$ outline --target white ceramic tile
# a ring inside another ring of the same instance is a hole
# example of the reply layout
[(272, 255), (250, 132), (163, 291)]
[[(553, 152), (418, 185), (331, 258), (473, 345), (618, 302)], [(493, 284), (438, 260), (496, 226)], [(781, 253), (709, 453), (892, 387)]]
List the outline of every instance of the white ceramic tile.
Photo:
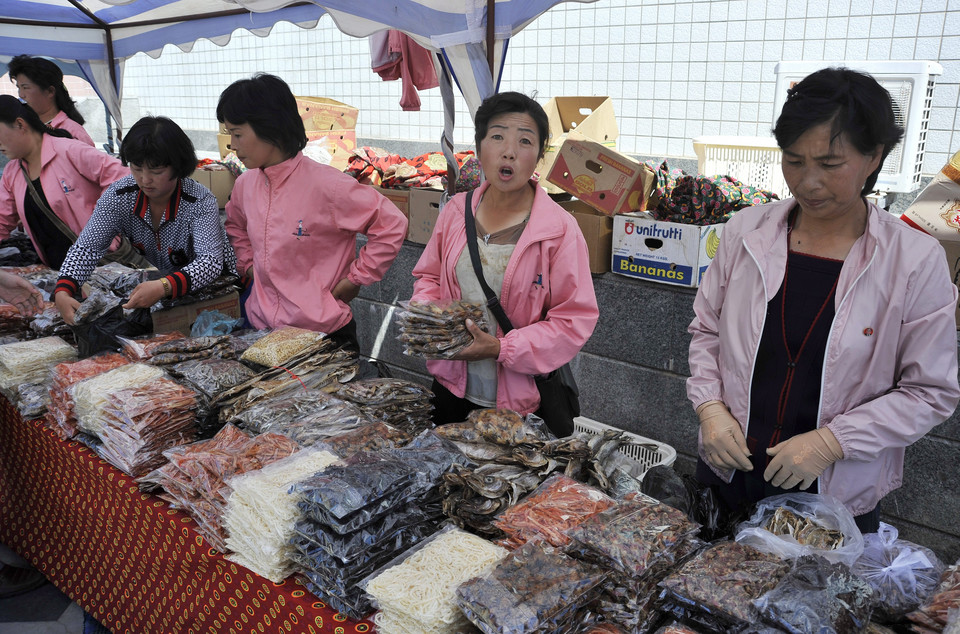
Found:
[(845, 54), (843, 59), (850, 60), (863, 60), (867, 59), (868, 48), (869, 40), (863, 39), (848, 39), (846, 42)]

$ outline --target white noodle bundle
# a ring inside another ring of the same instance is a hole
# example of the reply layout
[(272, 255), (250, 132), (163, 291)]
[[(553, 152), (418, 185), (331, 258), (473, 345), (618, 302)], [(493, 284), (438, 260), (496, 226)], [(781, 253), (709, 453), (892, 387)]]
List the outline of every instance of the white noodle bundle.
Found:
[(164, 371), (157, 367), (141, 363), (135, 363), (122, 366), (74, 384), (70, 389), (74, 403), (74, 410), (80, 430), (99, 437), (103, 430), (106, 415), (105, 410), (110, 403), (109, 394), (122, 389), (140, 387), (164, 376)]
[(77, 356), (76, 349), (58, 337), (46, 337), (34, 340), (0, 345), (0, 390), (15, 402), (18, 385), (25, 383), (43, 383), (54, 366), (61, 362), (75, 360)]
[(227, 557), (278, 584), (294, 571), (291, 556), (296, 550), (290, 543), (294, 530), (294, 526), (301, 514), (297, 505), (300, 495), (288, 493), (290, 486), (322, 470), (339, 459), (336, 455), (324, 450), (304, 450), (256, 471), (249, 472), (227, 481), (231, 489), (222, 523), (229, 535), (226, 540), (227, 547), (236, 553)]
[(380, 632), (384, 634), (418, 632), (443, 634), (465, 631), (472, 627), (456, 605), (455, 592), (458, 586), (469, 579), (484, 574), (508, 554), (507, 550), (488, 541), (459, 529), (454, 528), (442, 532), (407, 557), (399, 564), (383, 571), (369, 581), (364, 589), (378, 604), (381, 613), (374, 618)]

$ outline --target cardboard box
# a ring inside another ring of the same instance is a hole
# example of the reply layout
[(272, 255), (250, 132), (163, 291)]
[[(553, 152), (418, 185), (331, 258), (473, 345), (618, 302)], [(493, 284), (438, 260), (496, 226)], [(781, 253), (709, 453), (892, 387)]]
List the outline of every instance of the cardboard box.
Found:
[(318, 162), (332, 166), (341, 171), (346, 168), (356, 146), (356, 130), (337, 129), (329, 131), (307, 131), (308, 143), (304, 150), (304, 155)]
[(351, 130), (355, 129), (358, 116), (358, 109), (338, 101), (322, 97), (301, 97), (296, 97), (297, 107), (307, 131)]
[(220, 154), (221, 158), (225, 158), (227, 155), (233, 151), (230, 145), (230, 135), (221, 132), (217, 134), (218, 147)]
[(551, 98), (544, 107), (549, 123), (549, 137), (546, 144), (545, 154), (537, 166), (537, 171), (542, 177), (542, 184), (549, 193), (561, 193), (561, 188), (546, 180), (559, 154), (560, 149), (572, 129), (587, 138), (600, 143), (611, 149), (615, 149), (618, 129), (611, 99), (605, 96), (569, 96)]
[(409, 208), (410, 204), (411, 190), (405, 189), (406, 190), (384, 188), (377, 186), (371, 186), (395, 205), (409, 220), (410, 216)]
[(549, 175), (549, 180), (570, 194), (609, 215), (645, 210), (647, 202), (656, 182), (656, 174), (645, 165), (574, 132), (570, 132)]
[(236, 178), (230, 171), (224, 168), (216, 170), (203, 168), (194, 171), (190, 177), (206, 187), (214, 194), (217, 199), (219, 209), (224, 208), (232, 191)]
[(559, 202), (560, 206), (572, 213), (577, 221), (588, 247), (590, 260), (590, 272), (598, 274), (610, 271), (612, 247), (613, 218), (594, 209), (582, 201), (576, 200)]
[(155, 334), (177, 331), (189, 336), (191, 327), (199, 314), (209, 310), (216, 310), (234, 318), (240, 318), (239, 294), (235, 291), (228, 294), (191, 304), (177, 306), (169, 309), (153, 312), (151, 315)]
[(431, 189), (415, 188), (410, 190), (409, 209), (409, 219), (407, 240), (420, 244), (426, 244), (430, 238), (437, 220), (440, 208), (440, 203), (443, 191)]
[(723, 224), (700, 226), (657, 221), (634, 215), (618, 215), (613, 218), (612, 254), (611, 269), (614, 273), (646, 280), (688, 287), (697, 287), (706, 269), (716, 253)]

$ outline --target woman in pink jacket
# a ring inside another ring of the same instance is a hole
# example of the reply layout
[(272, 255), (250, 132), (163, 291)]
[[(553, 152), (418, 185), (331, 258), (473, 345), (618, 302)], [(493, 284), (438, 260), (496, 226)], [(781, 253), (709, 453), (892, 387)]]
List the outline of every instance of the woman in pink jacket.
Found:
[[(551, 373), (572, 360), (592, 334), (599, 314), (590, 273), (586, 243), (574, 218), (550, 199), (531, 177), (544, 151), (549, 129), (547, 115), (537, 102), (517, 92), (495, 94), (483, 102), (475, 116), (477, 154), (487, 180), (472, 195), (472, 208), (484, 278), (497, 295), (514, 329), (505, 335), (488, 309), (486, 331), (467, 319), (466, 324), (475, 341), (451, 360), (426, 362), (434, 379), (434, 421), (439, 424), (464, 420), (470, 410), (485, 407), (509, 408), (523, 414), (537, 411), (541, 403), (534, 377)], [(458, 194), (443, 207), (433, 233), (413, 273), (416, 278), (412, 300), (421, 301), (460, 299), (482, 304), (487, 302), (472, 266), (465, 230), (466, 194)]]
[[(249, 170), (238, 178), (226, 207), (225, 228), (236, 253), (238, 271), (253, 281), (244, 309), (249, 323), (258, 328), (275, 328), (288, 325), (323, 332), (357, 350), (356, 325), (349, 305), (363, 286), (380, 281), (393, 262), (406, 234), (407, 220), (395, 205), (371, 188), (335, 169), (308, 159), (300, 152), (308, 142), (294, 96), (285, 82), (272, 75), (262, 74), (232, 83), (221, 95), (216, 116), (231, 134), (231, 146)], [(356, 234), (365, 234), (368, 242), (356, 253)]]
[(904, 449), (952, 414), (958, 402), (956, 324), (957, 290), (950, 278), (944, 253), (937, 241), (866, 201), (865, 195), (873, 190), (885, 158), (900, 138), (889, 95), (872, 77), (846, 69), (824, 69), (811, 75), (791, 89), (774, 131), (783, 153), (783, 172), (794, 198), (738, 212), (724, 228), (718, 251), (695, 297), (687, 393), (700, 418), (699, 480), (717, 487), (729, 506), (739, 510), (765, 497), (800, 488), (835, 496), (850, 510), (862, 532), (876, 532), (879, 522), (878, 501), (902, 484)]
[[(1, 95), (0, 100), (0, 150), (11, 160), (4, 168), (0, 183), (0, 240), (5, 239), (17, 225), (22, 225), (44, 263), (54, 269), (59, 269), (73, 241), (42, 211), (41, 204), (49, 208), (75, 235), (79, 235), (90, 218), (99, 198), (110, 184), (129, 174), (129, 170), (117, 159), (84, 143), (57, 135), (66, 133), (46, 127), (31, 108), (10, 95)], [(120, 243), (115, 240), (113, 249)]]
[(41, 57), (32, 57), (28, 55), (16, 55), (9, 63), (8, 70), (11, 80), (17, 85), (19, 97), (29, 105), (47, 125), (53, 128), (66, 130), (75, 139), (95, 147), (93, 140), (83, 127), (85, 120), (78, 110), (63, 82), (63, 71), (53, 62)]

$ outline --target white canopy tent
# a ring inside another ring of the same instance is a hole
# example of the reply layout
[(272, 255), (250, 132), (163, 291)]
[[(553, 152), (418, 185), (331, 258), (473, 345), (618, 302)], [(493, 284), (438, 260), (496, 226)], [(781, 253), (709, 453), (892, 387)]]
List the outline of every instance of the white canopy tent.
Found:
[(451, 79), (463, 95), (472, 114), (483, 99), (496, 91), (509, 39), (549, 8), (563, 1), (593, 2), (597, 0), (371, 0), (363, 3), (356, 0), (73, 0), (0, 0), (0, 63), (17, 54), (41, 55), (77, 65), (100, 97), (119, 129), (124, 128), (120, 108), (124, 60), (141, 51), (158, 58), (167, 43), (189, 52), (195, 41), (203, 37), (221, 46), (228, 43), (233, 32), (242, 28), (265, 38), (277, 21), (287, 21), (303, 28), (313, 28), (324, 13), (328, 13), (343, 33), (362, 38), (388, 28), (405, 32), (424, 47), (438, 52), (443, 67), (450, 76), (440, 73), (447, 118), (442, 146), (452, 150), (453, 105)]

